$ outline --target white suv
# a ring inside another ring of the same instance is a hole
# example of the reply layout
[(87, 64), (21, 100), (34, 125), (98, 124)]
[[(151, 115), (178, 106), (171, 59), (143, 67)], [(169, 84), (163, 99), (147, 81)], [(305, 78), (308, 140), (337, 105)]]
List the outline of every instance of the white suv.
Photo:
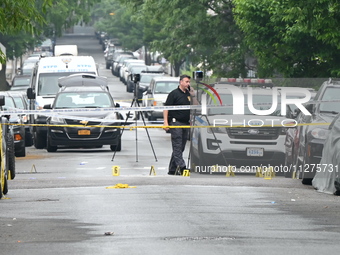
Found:
[[(259, 166), (266, 167), (284, 165), (285, 155), (285, 146), (284, 146), (286, 131), (292, 120), (280, 115), (280, 102), (270, 116), (258, 115), (254, 115), (247, 106), (248, 88), (239, 88), (243, 93), (245, 102), (244, 107), (244, 114), (233, 115), (233, 98), (230, 89), (235, 88), (235, 85), (218, 84), (215, 88), (221, 98), (223, 105), (216, 107), (209, 107), (209, 105), (213, 106), (216, 99), (204, 93), (201, 97), (206, 97), (207, 103), (207, 114), (203, 115), (200, 110), (192, 110), (192, 123), (193, 127), (190, 151), (191, 159), (191, 172), (211, 173), (211, 166), (231, 166), (240, 168), (240, 171), (246, 171), (250, 169), (255, 169)], [(252, 93), (253, 105), (256, 110), (266, 110), (272, 108), (272, 89), (268, 88), (257, 88), (252, 88)]]

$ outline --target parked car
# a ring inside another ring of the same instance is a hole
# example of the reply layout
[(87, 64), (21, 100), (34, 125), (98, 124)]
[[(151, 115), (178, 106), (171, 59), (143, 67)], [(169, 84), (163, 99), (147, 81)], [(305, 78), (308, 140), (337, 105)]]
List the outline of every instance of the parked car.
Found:
[[(215, 89), (218, 93), (224, 106), (212, 107), (208, 108), (206, 115), (200, 110), (192, 111), (192, 132), (190, 152), (191, 157), (190, 159), (191, 171), (201, 173), (212, 173), (212, 166), (220, 165), (220, 171), (226, 172), (227, 167), (231, 166), (240, 168), (241, 172), (255, 172), (258, 167), (262, 167), (265, 171), (271, 167), (278, 175), (283, 175), (283, 171), (278, 167), (283, 166), (285, 158), (285, 152), (284, 143), (286, 134), (288, 127), (281, 125), (282, 121), (289, 123), (286, 116), (281, 116), (281, 108), (280, 103), (272, 109), (272, 89), (264, 88), (260, 87), (252, 88), (252, 96), (253, 106), (257, 111), (272, 110), (270, 115), (255, 115), (248, 107), (248, 96), (245, 96), (245, 101), (243, 114), (234, 114), (234, 108), (235, 103), (231, 92), (236, 86), (232, 84), (223, 84), (223, 86), (215, 86)], [(214, 105), (215, 97), (205, 93), (201, 96), (206, 98), (206, 105)], [(245, 95), (249, 95), (247, 88), (237, 87)], [(202, 128), (202, 126), (207, 126), (207, 128)]]
[[(106, 145), (110, 145), (111, 151), (121, 151), (121, 145), (120, 128), (116, 126), (122, 126), (123, 117), (119, 112), (97, 111), (88, 111), (78, 112), (66, 112), (52, 116), (47, 118), (47, 124), (52, 125), (48, 127), (47, 136), (46, 148), (48, 152), (55, 152), (58, 148), (73, 147), (94, 147)], [(63, 86), (57, 94), (55, 99), (52, 105), (45, 105), (44, 109), (55, 109), (90, 108), (119, 107), (119, 104), (115, 104), (113, 99), (106, 86), (98, 84), (79, 86)], [(65, 127), (59, 125), (73, 125)], [(79, 79), (83, 79), (80, 75)]]
[[(121, 47), (114, 44), (108, 44), (104, 52), (104, 56), (106, 65), (106, 69), (108, 69), (112, 68), (112, 65), (114, 57), (121, 54), (121, 52), (125, 52), (123, 51), (122, 51)], [(119, 54), (115, 54), (116, 52), (120, 52)], [(130, 52), (126, 52), (126, 54), (130, 54)], [(131, 53), (132, 55), (132, 52)]]
[(313, 187), (320, 192), (328, 193), (329, 194), (340, 195), (340, 173), (339, 169), (340, 163), (340, 159), (339, 155), (340, 149), (340, 144), (339, 140), (340, 132), (340, 113), (334, 119), (330, 125), (328, 135), (325, 141), (321, 161), (320, 159), (320, 164), (316, 166), (316, 172), (312, 182)]
[(159, 76), (164, 76), (165, 74), (163, 70), (159, 71), (154, 71), (147, 69), (149, 70), (143, 71), (142, 71), (140, 75), (140, 79), (137, 83), (136, 85), (136, 89), (135, 94), (136, 92), (136, 96), (140, 101), (143, 97), (143, 94), (148, 88), (152, 79), (153, 78)]
[(120, 81), (124, 83), (125, 85), (125, 73), (127, 72), (127, 68), (130, 63), (134, 63), (134, 64), (138, 63), (142, 65), (145, 65), (145, 61), (144, 60), (134, 59), (128, 59), (124, 60), (121, 67), (119, 71), (119, 75)]
[(129, 92), (133, 92), (135, 88), (134, 75), (139, 74), (144, 71), (146, 71), (148, 66), (144, 65), (131, 65), (129, 69), (128, 70), (126, 85), (126, 91)]
[[(8, 93), (11, 95), (15, 103), (16, 107), (17, 108), (23, 110), (29, 110), (29, 104), (26, 92), (22, 91), (9, 91)], [(20, 114), (20, 117), (23, 124), (25, 124), (25, 147), (28, 147), (33, 145), (33, 135), (31, 132), (31, 130), (28, 124), (30, 123), (30, 115), (28, 114)]]
[[(129, 59), (136, 59), (131, 52), (131, 54), (120, 54), (125, 52), (115, 52), (114, 55), (111, 66), (112, 66), (111, 71), (113, 75), (118, 76), (119, 76), (121, 66), (122, 66), (124, 60)], [(115, 56), (116, 54), (116, 58)]]
[(146, 67), (144, 66), (146, 66), (144, 61), (143, 60), (139, 62), (132, 62), (126, 63), (126, 64), (124, 68), (123, 76), (121, 80), (126, 86), (129, 79), (129, 77), (131, 73), (131, 68), (138, 66)]
[(31, 75), (32, 71), (34, 68), (36, 64), (37, 63), (31, 62), (27, 63), (24, 63), (21, 69), (19, 69), (19, 74), (24, 75)]
[[(26, 155), (25, 142), (25, 128), (24, 124), (25, 124), (20, 114), (11, 113), (8, 117), (8, 122), (10, 123), (10, 127), (14, 142), (14, 146), (15, 156), (18, 157), (25, 157)], [(19, 109), (16, 104), (14, 98), (10, 93), (6, 91), (2, 91), (0, 94), (1, 95), (5, 97), (5, 104), (3, 107), (4, 110), (12, 110)]]
[[(177, 88), (179, 84), (179, 77), (159, 76), (152, 78), (149, 88), (143, 95), (142, 104), (144, 107), (155, 106), (163, 106), (166, 100), (169, 93), (173, 90)], [(153, 110), (144, 112), (145, 116), (149, 121), (153, 121), (159, 118), (163, 118), (163, 110)]]
[[(303, 114), (300, 121), (306, 125), (298, 126), (299, 137), (298, 138), (298, 149), (296, 161), (293, 165), (297, 172), (300, 179), (302, 179), (302, 183), (310, 185), (315, 174), (315, 165), (319, 164), (322, 156), (323, 146), (328, 134), (328, 127), (329, 125), (340, 111), (340, 106), (339, 102), (330, 102), (333, 100), (340, 100), (340, 80), (330, 79), (324, 82), (318, 91), (314, 98), (315, 104), (311, 103), (305, 107), (312, 115), (307, 115)], [(328, 102), (321, 102), (326, 101)]]
[(12, 91), (16, 90), (17, 91), (26, 91), (30, 84), (31, 76), (30, 74), (28, 75), (15, 75), (12, 81), (10, 89)]
[[(294, 170), (292, 166), (297, 159), (298, 148), (299, 144), (299, 131), (298, 127), (292, 127), (287, 130), (285, 141), (285, 166), (287, 166), (287, 171), (285, 171), (285, 177), (288, 178), (292, 178), (293, 176)], [(289, 118), (293, 118), (297, 121), (296, 122), (301, 124), (302, 123), (303, 115), (297, 108), (295, 105), (287, 105), (287, 117)], [(311, 91), (312, 96), (311, 99), (312, 101), (314, 98), (316, 93), (315, 91)]]
[[(2, 134), (2, 142), (1, 146), (2, 153), (0, 153), (0, 160), (4, 163), (4, 167), (0, 167), (0, 198), (8, 193), (8, 180), (14, 179), (16, 174), (15, 169), (15, 160), (14, 149), (13, 134), (11, 126), (8, 123), (9, 116), (5, 115), (0, 117), (1, 128)], [(3, 106), (5, 105), (5, 96), (0, 94), (0, 109), (5, 110)]]

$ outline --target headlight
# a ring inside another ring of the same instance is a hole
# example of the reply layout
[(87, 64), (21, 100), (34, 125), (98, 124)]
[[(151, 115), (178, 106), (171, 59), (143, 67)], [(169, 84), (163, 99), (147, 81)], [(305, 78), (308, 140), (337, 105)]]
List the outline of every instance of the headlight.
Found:
[(105, 120), (103, 124), (105, 125), (105, 123), (111, 122), (115, 122), (117, 119), (117, 115), (116, 113), (112, 113), (108, 115), (103, 119)]
[(54, 123), (54, 124), (58, 123), (61, 124), (65, 124), (65, 119), (57, 116), (52, 116), (50, 122), (50, 123)]
[(329, 133), (328, 129), (319, 128), (315, 128), (315, 129), (310, 132), (312, 133), (310, 133), (313, 138), (320, 139), (326, 139), (328, 135), (328, 131)]
[(227, 128), (225, 127), (216, 127), (212, 128), (208, 128), (207, 131), (209, 133), (214, 133), (212, 132), (217, 133), (227, 133)]

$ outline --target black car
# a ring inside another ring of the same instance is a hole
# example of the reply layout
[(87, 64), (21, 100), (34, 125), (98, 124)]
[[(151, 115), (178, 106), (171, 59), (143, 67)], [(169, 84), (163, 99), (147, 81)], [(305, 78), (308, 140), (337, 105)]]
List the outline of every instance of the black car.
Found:
[[(119, 112), (105, 111), (85, 111), (94, 108), (109, 108), (120, 107), (115, 103), (106, 86), (93, 84), (94, 85), (76, 86), (75, 85), (62, 87), (56, 96), (53, 105), (45, 105), (44, 109), (79, 109), (74, 112), (68, 111), (56, 114), (47, 118), (48, 129), (47, 134), (47, 144), (46, 148), (48, 152), (55, 152), (58, 148), (67, 147), (100, 147), (104, 145), (110, 145), (111, 151), (121, 151), (121, 145), (120, 126), (123, 122), (123, 117)], [(82, 107), (84, 111), (79, 111)]]
[(340, 80), (330, 79), (322, 84), (314, 98), (315, 103), (311, 103), (306, 106), (306, 108), (312, 115), (302, 115), (301, 121), (304, 125), (298, 126), (298, 150), (296, 160), (293, 164), (294, 169), (298, 172), (303, 184), (311, 184), (322, 156), (323, 147), (329, 131), (328, 129), (329, 125), (340, 111), (340, 104), (335, 100), (340, 100)]
[[(12, 113), (9, 115), (7, 115), (8, 119), (8, 121), (10, 124), (10, 128), (13, 138), (14, 142), (15, 156), (18, 157), (24, 157), (26, 156), (25, 141), (25, 128), (23, 120), (21, 115), (19, 114)], [(0, 92), (0, 95), (3, 95), (5, 98), (5, 104), (3, 107), (4, 110), (14, 110), (18, 108), (16, 104), (12, 95), (8, 92)]]
[(135, 87), (134, 78), (133, 80), (134, 75), (139, 74), (142, 72), (147, 70), (147, 66), (145, 65), (138, 65), (136, 66), (131, 66), (130, 70), (129, 68), (129, 73), (130, 73), (126, 82), (126, 91), (129, 92), (133, 92)]

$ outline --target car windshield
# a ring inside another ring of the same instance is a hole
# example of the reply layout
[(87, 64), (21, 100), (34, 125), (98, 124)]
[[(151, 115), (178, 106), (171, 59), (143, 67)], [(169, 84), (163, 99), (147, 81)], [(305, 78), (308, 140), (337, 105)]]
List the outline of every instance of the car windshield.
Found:
[(25, 106), (23, 100), (19, 97), (15, 97), (13, 98), (15, 102), (16, 108), (23, 109), (25, 109)]
[(134, 57), (132, 56), (123, 56), (119, 58), (118, 62), (121, 63), (125, 60), (127, 59), (131, 59)]
[(131, 73), (136, 74), (136, 73), (140, 73), (144, 70), (146, 70), (146, 66), (135, 66), (137, 67), (132, 67), (131, 69)]
[(155, 75), (141, 75), (140, 83), (150, 83), (152, 79), (153, 77), (154, 79)]
[[(340, 100), (340, 88), (337, 88), (331, 87), (326, 89), (321, 99), (321, 101), (325, 101)], [(320, 103), (319, 110), (321, 112), (327, 112), (336, 114), (340, 112), (340, 106), (339, 102), (323, 102), (325, 103)]]
[[(66, 73), (63, 72), (59, 73), (42, 73), (39, 75), (38, 84), (38, 96), (43, 96), (56, 95), (60, 88), (59, 89), (58, 83), (58, 79), (62, 77), (68, 76), (72, 74), (77, 74), (74, 72), (68, 72)], [(90, 72), (91, 74), (95, 74), (96, 73)]]
[(155, 86), (154, 93), (157, 94), (166, 94), (170, 93), (170, 92), (178, 87), (179, 83), (177, 82), (170, 82), (163, 81), (165, 82), (157, 82)]
[(66, 108), (96, 108), (111, 107), (113, 106), (113, 102), (108, 93), (102, 92), (83, 92), (71, 93), (67, 92), (69, 93), (60, 93), (55, 100), (54, 107), (55, 109)]
[[(253, 100), (253, 105), (256, 110), (267, 110), (271, 108), (272, 106), (272, 95), (256, 95), (256, 94), (252, 96)], [(224, 106), (226, 107), (220, 106), (222, 107), (215, 107), (209, 108), (208, 113), (208, 115), (233, 115), (233, 107), (231, 106)], [(220, 95), (222, 102), (222, 104), (227, 105), (233, 105), (233, 99), (232, 94), (222, 94)], [(249, 109), (247, 105), (246, 106), (247, 100), (247, 96), (245, 96), (244, 114), (247, 115), (254, 115)], [(275, 116), (280, 116), (281, 111), (280, 110), (280, 104), (278, 103), (276, 110), (270, 115)], [(215, 98), (210, 97), (208, 100), (208, 105), (215, 105), (219, 103)]]
[(13, 98), (11, 97), (6, 96), (5, 99), (5, 108), (16, 108)]
[(13, 81), (12, 87), (13, 86), (28, 86), (30, 82), (30, 77), (25, 78), (25, 77), (23, 78), (15, 78)]

